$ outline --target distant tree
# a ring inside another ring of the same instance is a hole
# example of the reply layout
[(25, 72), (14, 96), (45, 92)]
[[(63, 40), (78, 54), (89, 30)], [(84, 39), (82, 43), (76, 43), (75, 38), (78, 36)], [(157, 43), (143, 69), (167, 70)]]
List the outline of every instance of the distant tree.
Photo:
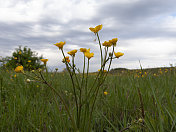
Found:
[(22, 65), (23, 66), (25, 70), (31, 70), (35, 69), (42, 68), (44, 67), (43, 63), (42, 65), (40, 59), (44, 58), (42, 56), (38, 57), (37, 55), (39, 54), (33, 51), (30, 48), (24, 47), (23, 50), (21, 46), (18, 47), (20, 48), (15, 49), (16, 50), (12, 53), (12, 57), (6, 57), (4, 60), (5, 66), (8, 68), (14, 68), (20, 65)]

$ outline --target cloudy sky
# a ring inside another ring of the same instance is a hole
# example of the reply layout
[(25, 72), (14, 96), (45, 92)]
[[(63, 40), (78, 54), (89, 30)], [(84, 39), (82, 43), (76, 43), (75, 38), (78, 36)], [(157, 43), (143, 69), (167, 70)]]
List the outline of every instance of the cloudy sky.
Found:
[[(57, 47), (52, 44), (62, 41), (66, 41), (66, 45), (64, 47), (64, 51), (67, 52), (72, 49), (87, 48), (91, 48), (91, 51), (95, 53), (95, 57), (91, 59), (91, 71), (95, 71), (99, 68), (100, 60), (98, 43), (94, 41), (95, 37), (93, 33), (89, 31), (89, 27), (95, 27), (96, 25), (103, 24), (103, 28), (99, 34), (102, 42), (116, 37), (119, 39), (116, 50), (124, 53), (124, 56), (117, 60), (113, 61), (112, 68), (120, 67), (129, 68), (131, 69), (140, 67), (139, 60), (144, 68), (169, 66), (169, 64), (176, 65), (176, 7), (175, 9), (176, 1), (174, 0), (100, 0), (0, 0), (0, 56), (11, 56), (12, 53), (19, 45), (26, 46), (37, 52), (45, 58), (49, 58), (48, 66), (53, 67), (64, 68), (64, 64), (61, 62), (62, 56)], [(76, 61), (79, 68), (82, 66), (82, 54), (78, 52)]]

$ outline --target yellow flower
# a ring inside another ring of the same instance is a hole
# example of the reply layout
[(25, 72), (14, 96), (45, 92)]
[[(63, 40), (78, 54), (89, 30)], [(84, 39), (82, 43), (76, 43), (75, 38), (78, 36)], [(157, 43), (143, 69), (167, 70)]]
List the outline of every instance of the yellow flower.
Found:
[(118, 58), (124, 55), (124, 53), (119, 52), (115, 53), (114, 51), (114, 53), (116, 57), (117, 58)]
[(112, 46), (112, 43), (108, 41), (104, 41), (106, 42), (102, 43), (103, 46), (110, 47)]
[(96, 33), (102, 29), (102, 25), (103, 24), (99, 25), (94, 28), (91, 27), (89, 28), (92, 32)]
[(21, 55), (21, 53), (23, 52), (19, 51), (19, 55)]
[(83, 54), (89, 59), (93, 57), (94, 55), (94, 53), (86, 52)]
[(22, 72), (23, 72), (23, 66), (19, 66), (15, 68), (15, 72), (19, 73)]
[(109, 93), (105, 91), (104, 94), (105, 95), (107, 95)]
[(140, 118), (137, 120), (141, 123), (144, 121), (142, 120), (144, 119)]
[[(101, 71), (101, 69), (98, 69), (98, 71)], [(107, 72), (107, 70), (102, 71), (105, 72)]]
[(86, 53), (84, 52), (90, 52), (90, 49), (82, 48), (80, 48), (80, 52)]
[(41, 60), (45, 65), (48, 60), (49, 59), (47, 59), (41, 59)]
[(15, 73), (14, 78), (16, 78), (17, 77)]
[(17, 57), (14, 57), (15, 60), (17, 60)]
[(75, 56), (75, 53), (78, 51), (76, 50), (72, 50), (66, 53), (70, 54), (68, 55)]
[(60, 42), (53, 45), (55, 45), (60, 49), (62, 49), (66, 42), (64, 41), (63, 43), (62, 41)]
[(32, 60), (28, 60), (28, 63), (32, 62), (30, 61)]
[(64, 63), (65, 62), (70, 62), (69, 56), (65, 56), (67, 57), (63, 58), (62, 62)]
[(112, 38), (114, 39), (108, 41), (111, 43), (112, 43), (112, 45), (116, 46), (116, 44), (118, 40), (117, 38)]

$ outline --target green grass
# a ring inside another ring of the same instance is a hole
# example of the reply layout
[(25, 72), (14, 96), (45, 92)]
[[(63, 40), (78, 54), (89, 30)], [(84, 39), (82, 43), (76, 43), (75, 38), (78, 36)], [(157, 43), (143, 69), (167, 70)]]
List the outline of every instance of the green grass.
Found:
[[(92, 131), (101, 132), (105, 131), (109, 132), (114, 131), (133, 131), (137, 132), (144, 131), (165, 131), (169, 132), (176, 131), (176, 69), (174, 68), (166, 70), (163, 68), (161, 73), (159, 69), (145, 70), (141, 74), (139, 70), (126, 70), (111, 74), (110, 73), (100, 90), (93, 115), (92, 126)], [(17, 74), (17, 78), (13, 76), (16, 74), (12, 71), (0, 70), (0, 131), (37, 131), (41, 132), (54, 131), (72, 131), (71, 122), (58, 96), (56, 97), (57, 103), (54, 100), (54, 96), (51, 90), (43, 84), (33, 81), (29, 83), (26, 82), (27, 77), (22, 74)], [(74, 98), (71, 89), (72, 85), (68, 75), (63, 73), (58, 73), (53, 77), (49, 74), (48, 80), (52, 82), (53, 86), (58, 90), (67, 101), (70, 111), (75, 111), (74, 102)], [(94, 75), (89, 76), (88, 85), (91, 85)], [(142, 107), (143, 107), (145, 113), (145, 117), (142, 116)], [(139, 95), (140, 90), (143, 105), (141, 106), (141, 101)], [(141, 117), (145, 121), (142, 123), (138, 121)], [(109, 93), (106, 95), (102, 94), (105, 90)]]

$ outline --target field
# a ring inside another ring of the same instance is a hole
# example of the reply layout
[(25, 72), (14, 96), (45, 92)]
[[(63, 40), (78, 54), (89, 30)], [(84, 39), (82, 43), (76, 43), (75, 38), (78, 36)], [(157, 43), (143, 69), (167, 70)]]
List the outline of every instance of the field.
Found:
[[(104, 84), (100, 87), (100, 91), (98, 95), (91, 122), (91, 130), (95, 132), (132, 131), (138, 132), (143, 131), (151, 131), (169, 132), (176, 131), (176, 68), (172, 67), (173, 68), (164, 68), (141, 70), (122, 70), (112, 72), (108, 75)], [(25, 131), (48, 132), (55, 132), (64, 131), (62, 132), (72, 131), (71, 122), (58, 96), (54, 95), (52, 91), (44, 84), (34, 81), (26, 82), (27, 77), (21, 73), (17, 73), (2, 69), (0, 71), (0, 131), (4, 132), (7, 131)], [(53, 87), (62, 94), (63, 98), (65, 98), (69, 107), (70, 111), (75, 111), (73, 91), (71, 90), (72, 85), (71, 81), (67, 73), (48, 73), (47, 77), (49, 82), (52, 82)], [(88, 80), (88, 85), (91, 85), (94, 78), (97, 73), (92, 73)], [(107, 94), (103, 93), (107, 91)]]

